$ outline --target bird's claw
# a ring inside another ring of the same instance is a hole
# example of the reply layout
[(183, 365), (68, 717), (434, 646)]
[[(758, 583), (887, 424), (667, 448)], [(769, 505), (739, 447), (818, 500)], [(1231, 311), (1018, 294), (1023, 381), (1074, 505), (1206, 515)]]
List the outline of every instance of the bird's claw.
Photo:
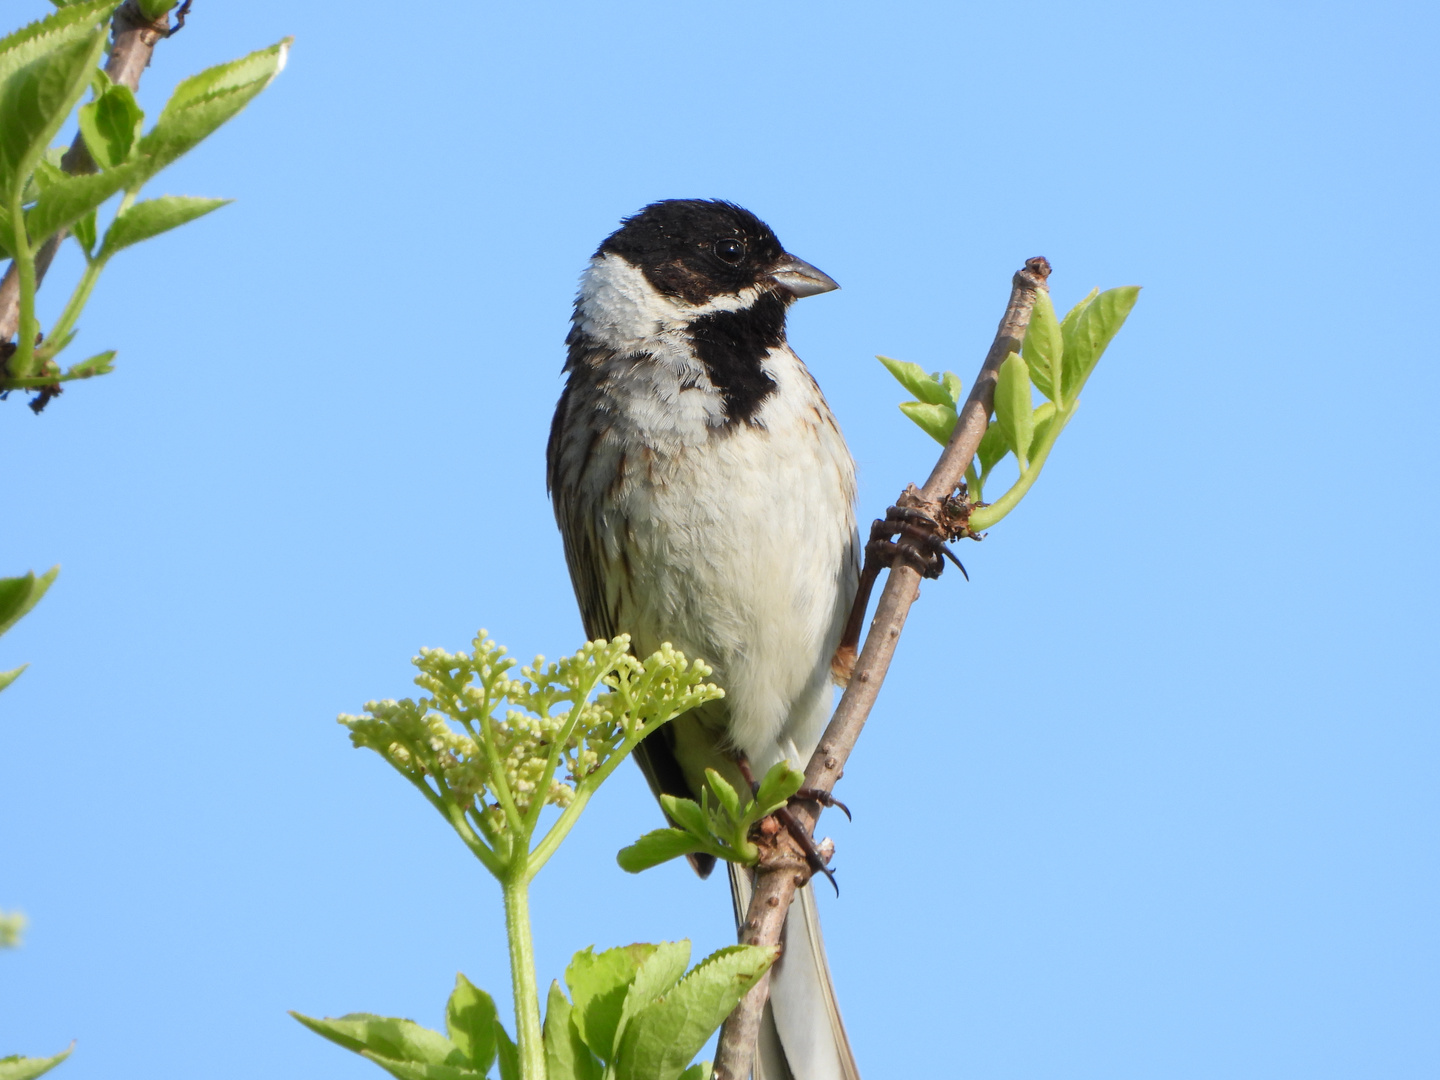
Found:
[[(784, 827), (801, 851), (812, 874), (823, 874), (830, 882), (838, 897), (839, 893), (838, 884), (825, 856), (817, 845), (812, 835), (791, 812), (788, 804), (774, 811), (770, 817)], [(838, 807), (851, 820), (851, 814), (847, 807), (828, 792), (821, 789), (811, 788), (802, 788), (790, 797), (789, 803), (801, 801), (813, 801), (828, 807)], [(751, 787), (752, 797), (759, 793), (759, 785), (744, 754), (737, 754), (736, 761), (743, 778)]]
[(874, 521), (864, 554), (881, 565), (892, 566), (898, 561), (910, 566), (926, 578), (938, 578), (943, 570), (944, 560), (948, 558), (968, 580), (968, 572), (946, 542), (952, 532), (925, 512), (913, 507), (898, 505), (889, 508), (885, 518)]

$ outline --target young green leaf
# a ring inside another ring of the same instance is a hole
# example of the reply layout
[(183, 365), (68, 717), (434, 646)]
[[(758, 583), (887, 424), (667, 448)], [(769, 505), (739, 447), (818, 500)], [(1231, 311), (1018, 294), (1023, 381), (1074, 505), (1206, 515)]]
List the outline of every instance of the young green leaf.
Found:
[(991, 468), (1010, 451), (1005, 434), (998, 423), (991, 419), (979, 445), (977, 454), (982, 472), (988, 475)]
[(103, 173), (70, 175), (47, 186), (26, 216), (26, 228), (32, 244), (38, 243), (90, 213), (123, 188), (138, 184), (147, 162), (137, 160)]
[(544, 1023), (544, 1039), (547, 1067), (547, 1080), (601, 1080), (603, 1069), (601, 1064), (586, 1046), (572, 1020), (572, 1009), (562, 990), (558, 981), (553, 981), (549, 992)]
[(33, 1080), (54, 1068), (68, 1057), (74, 1047), (67, 1049), (56, 1055), (46, 1058), (28, 1058), (15, 1055), (0, 1058), (0, 1080)]
[(57, 577), (59, 569), (57, 565), (38, 578), (32, 571), (21, 577), (0, 579), (0, 636), (5, 633), (37, 604)]
[(763, 816), (784, 805), (804, 785), (804, 773), (790, 766), (788, 762), (782, 760), (772, 767), (761, 780), (755, 798), (756, 808), (759, 816)]
[(777, 956), (779, 948), (739, 945), (722, 949), (706, 958), (663, 998), (644, 1009), (626, 1026), (615, 1071), (616, 1080), (678, 1080), (713, 1032)]
[(89, 83), (89, 74), (103, 49), (105, 38), (104, 30), (96, 29), (70, 43), (40, 56), (15, 72), (0, 87), (0, 192), (7, 198), (25, 183)]
[(1031, 445), (1032, 449), (1038, 448), (1042, 445), (1057, 414), (1056, 406), (1051, 401), (1046, 401), (1035, 409), (1033, 415), (1033, 424), (1034, 432)]
[[(657, 944), (655, 951), (640, 965), (635, 978), (627, 991), (615, 1037), (616, 1045), (623, 1039), (625, 1030), (629, 1022), (638, 1014), (672, 989), (684, 975), (690, 959), (691, 944), (687, 939), (677, 942), (662, 942)], [(617, 1045), (607, 1054), (601, 1054), (608, 1060), (615, 1060)]]
[(501, 1080), (521, 1080), (518, 1048), (498, 1019), (495, 1024), (496, 1032), (498, 1071)]
[(575, 954), (565, 973), (573, 1004), (572, 1019), (583, 1041), (595, 1054), (605, 1057), (612, 1052), (626, 994), (640, 966), (655, 950), (655, 945), (638, 943), (610, 949), (595, 955), (591, 947)]
[(65, 374), (67, 379), (75, 379), (88, 378), (110, 373), (114, 370), (112, 362), (116, 354), (116, 350), (109, 350), (72, 366)]
[(381, 1067), (399, 1080), (484, 1080), (483, 1074), (461, 1066), (405, 1061), (387, 1058), (368, 1050), (361, 1050), (359, 1054)]
[(470, 1068), (483, 1075), (489, 1071), (496, 1054), (495, 1026), (497, 1015), (496, 1006), (488, 993), (476, 987), (462, 974), (457, 973), (455, 988), (447, 1003), (446, 1020), (446, 1032), (450, 1040), (463, 1054)]
[(706, 850), (706, 845), (699, 838), (684, 830), (672, 828), (661, 828), (645, 834), (633, 844), (620, 850), (616, 856), (618, 865), (628, 873), (638, 873), (675, 858)]
[(1062, 335), (1067, 331), (1099, 294), (1099, 290), (1096, 286), (1069, 311), (1061, 322)]
[(957, 411), (963, 400), (963, 385), (960, 379), (954, 372), (947, 371), (943, 373), (941, 381), (950, 399), (950, 403)]
[(122, 0), (93, 0), (89, 2), (66, 5), (65, 9), (39, 21), (33, 22), (0, 40), (0, 83), (42, 55), (87, 36), (101, 24), (107, 21)]
[(291, 1015), (309, 1029), (340, 1046), (358, 1053), (368, 1051), (378, 1057), (397, 1061), (465, 1067), (466, 1057), (452, 1041), (439, 1033), (423, 1027), (410, 1020), (360, 1013), (334, 1018), (316, 1019), (291, 1011)]
[(106, 259), (123, 249), (196, 219), (234, 200), (175, 196), (164, 196), (158, 198), (135, 203), (116, 217), (107, 230), (98, 258)]
[(957, 420), (956, 410), (948, 405), (929, 404), (918, 402), (906, 402), (899, 405), (900, 410), (926, 433), (943, 445), (948, 444)]
[(1064, 342), (1063, 389), (1064, 400), (1069, 403), (1077, 395), (1108, 345), (1125, 321), (1138, 298), (1139, 287), (1131, 286), (1111, 289), (1097, 295), (1072, 320), (1068, 315), (1062, 328)]
[(110, 86), (94, 101), (78, 109), (78, 121), (86, 146), (94, 160), (103, 168), (115, 168), (129, 159), (141, 135), (144, 115), (128, 86), (116, 84)]
[(137, 0), (140, 9), (145, 18), (152, 21), (167, 13), (177, 6), (178, 0)]
[(484, 1080), (483, 1074), (461, 1066), (405, 1061), (387, 1058), (368, 1050), (361, 1050), (359, 1054), (381, 1067), (399, 1080)]
[(918, 400), (925, 403), (939, 405), (954, 404), (946, 388), (927, 373), (917, 364), (895, 360), (884, 356), (876, 357), (905, 388)]
[(211, 68), (180, 83), (165, 106), (154, 127), (140, 142), (140, 152), (147, 162), (145, 179), (186, 152), (245, 107), (283, 69), (292, 39), (286, 38), (275, 45), (232, 62)]
[(994, 399), (996, 420), (1009, 446), (1015, 453), (1022, 471), (1026, 466), (1033, 435), (1033, 417), (1028, 366), (1018, 354), (1011, 353), (1005, 360), (999, 370)]
[(21, 674), (28, 668), (29, 664), (24, 664), (17, 668), (4, 672), (0, 672), (0, 690), (4, 690)]
[(712, 1067), (713, 1063), (709, 1061), (705, 1061), (697, 1063), (684, 1071), (681, 1075), (680, 1080), (709, 1080), (712, 1072)]
[(707, 768), (705, 772), (707, 783), (732, 821), (738, 821), (740, 817), (740, 800), (737, 792), (716, 770)]
[(666, 814), (676, 825), (695, 836), (704, 840), (710, 837), (708, 821), (699, 804), (692, 800), (661, 794), (660, 801)]
[(72, 225), (72, 234), (86, 255), (87, 259), (93, 255), (97, 237), (96, 211), (92, 208), (89, 212), (74, 221)]
[(1032, 381), (1047, 399), (1055, 400), (1056, 375), (1060, 372), (1063, 353), (1063, 343), (1060, 329), (1048, 291), (1043, 289), (1038, 292), (1023, 346), (1023, 356), (1027, 363)]

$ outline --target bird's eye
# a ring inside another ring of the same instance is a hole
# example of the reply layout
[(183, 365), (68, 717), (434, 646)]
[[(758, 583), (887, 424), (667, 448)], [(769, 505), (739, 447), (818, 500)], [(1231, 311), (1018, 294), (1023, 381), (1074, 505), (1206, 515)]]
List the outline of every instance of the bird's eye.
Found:
[(744, 259), (746, 252), (745, 244), (740, 240), (732, 237), (720, 239), (716, 241), (713, 248), (714, 252), (718, 258), (730, 265), (737, 265)]

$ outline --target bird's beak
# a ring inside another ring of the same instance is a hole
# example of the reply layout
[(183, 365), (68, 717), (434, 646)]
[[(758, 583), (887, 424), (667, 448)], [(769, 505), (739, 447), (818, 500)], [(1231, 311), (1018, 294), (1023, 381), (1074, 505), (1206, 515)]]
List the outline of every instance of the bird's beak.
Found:
[(783, 288), (797, 298), (802, 298), (835, 290), (840, 287), (838, 283), (817, 268), (805, 261), (788, 254), (772, 270), (770, 276)]

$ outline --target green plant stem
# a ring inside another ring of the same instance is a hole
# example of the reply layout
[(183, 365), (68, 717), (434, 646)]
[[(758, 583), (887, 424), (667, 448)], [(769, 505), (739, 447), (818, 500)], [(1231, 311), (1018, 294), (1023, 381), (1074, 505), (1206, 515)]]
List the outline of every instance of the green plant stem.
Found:
[(526, 872), (526, 860), (522, 857), (516, 859), (503, 881), (504, 904), (514, 1000), (516, 1032), (521, 1080), (546, 1080), (546, 1069), (528, 904), (529, 876)]
[[(108, 260), (102, 258), (89, 261), (83, 274), (60, 317), (53, 328), (47, 340), (58, 345), (63, 343), (87, 302)], [(46, 358), (52, 356), (43, 347), (41, 351)]]
[(641, 740), (625, 741), (615, 751), (597, 770), (575, 785), (575, 794), (560, 816), (530, 852), (526, 873), (527, 881), (533, 879), (563, 841), (578, 819), (593, 794), (629, 755)]
[(528, 846), (528, 833), (509, 788), (504, 769), (494, 738), (492, 720), (488, 715), (482, 715), (479, 721), (482, 747), (491, 771), (493, 790), (501, 806), (512, 835), (519, 838), (519, 848)]
[(17, 182), (10, 209), (15, 245), (14, 260), (19, 282), (19, 309), (17, 339), (18, 349), (9, 361), (9, 372), (13, 377), (24, 378), (30, 376), (34, 369), (34, 352), (38, 326), (34, 311), (34, 306), (37, 284), (34, 254), (29, 242), (23, 215), (23, 183)]
[(1011, 512), (1028, 491), (1038, 477), (1058, 436), (1075, 411), (1073, 406), (1065, 410), (1057, 411), (1044, 440), (1036, 450), (1027, 467), (1012, 486), (994, 503), (974, 509), (970, 515), (968, 526), (972, 532), (981, 532), (991, 527)]

